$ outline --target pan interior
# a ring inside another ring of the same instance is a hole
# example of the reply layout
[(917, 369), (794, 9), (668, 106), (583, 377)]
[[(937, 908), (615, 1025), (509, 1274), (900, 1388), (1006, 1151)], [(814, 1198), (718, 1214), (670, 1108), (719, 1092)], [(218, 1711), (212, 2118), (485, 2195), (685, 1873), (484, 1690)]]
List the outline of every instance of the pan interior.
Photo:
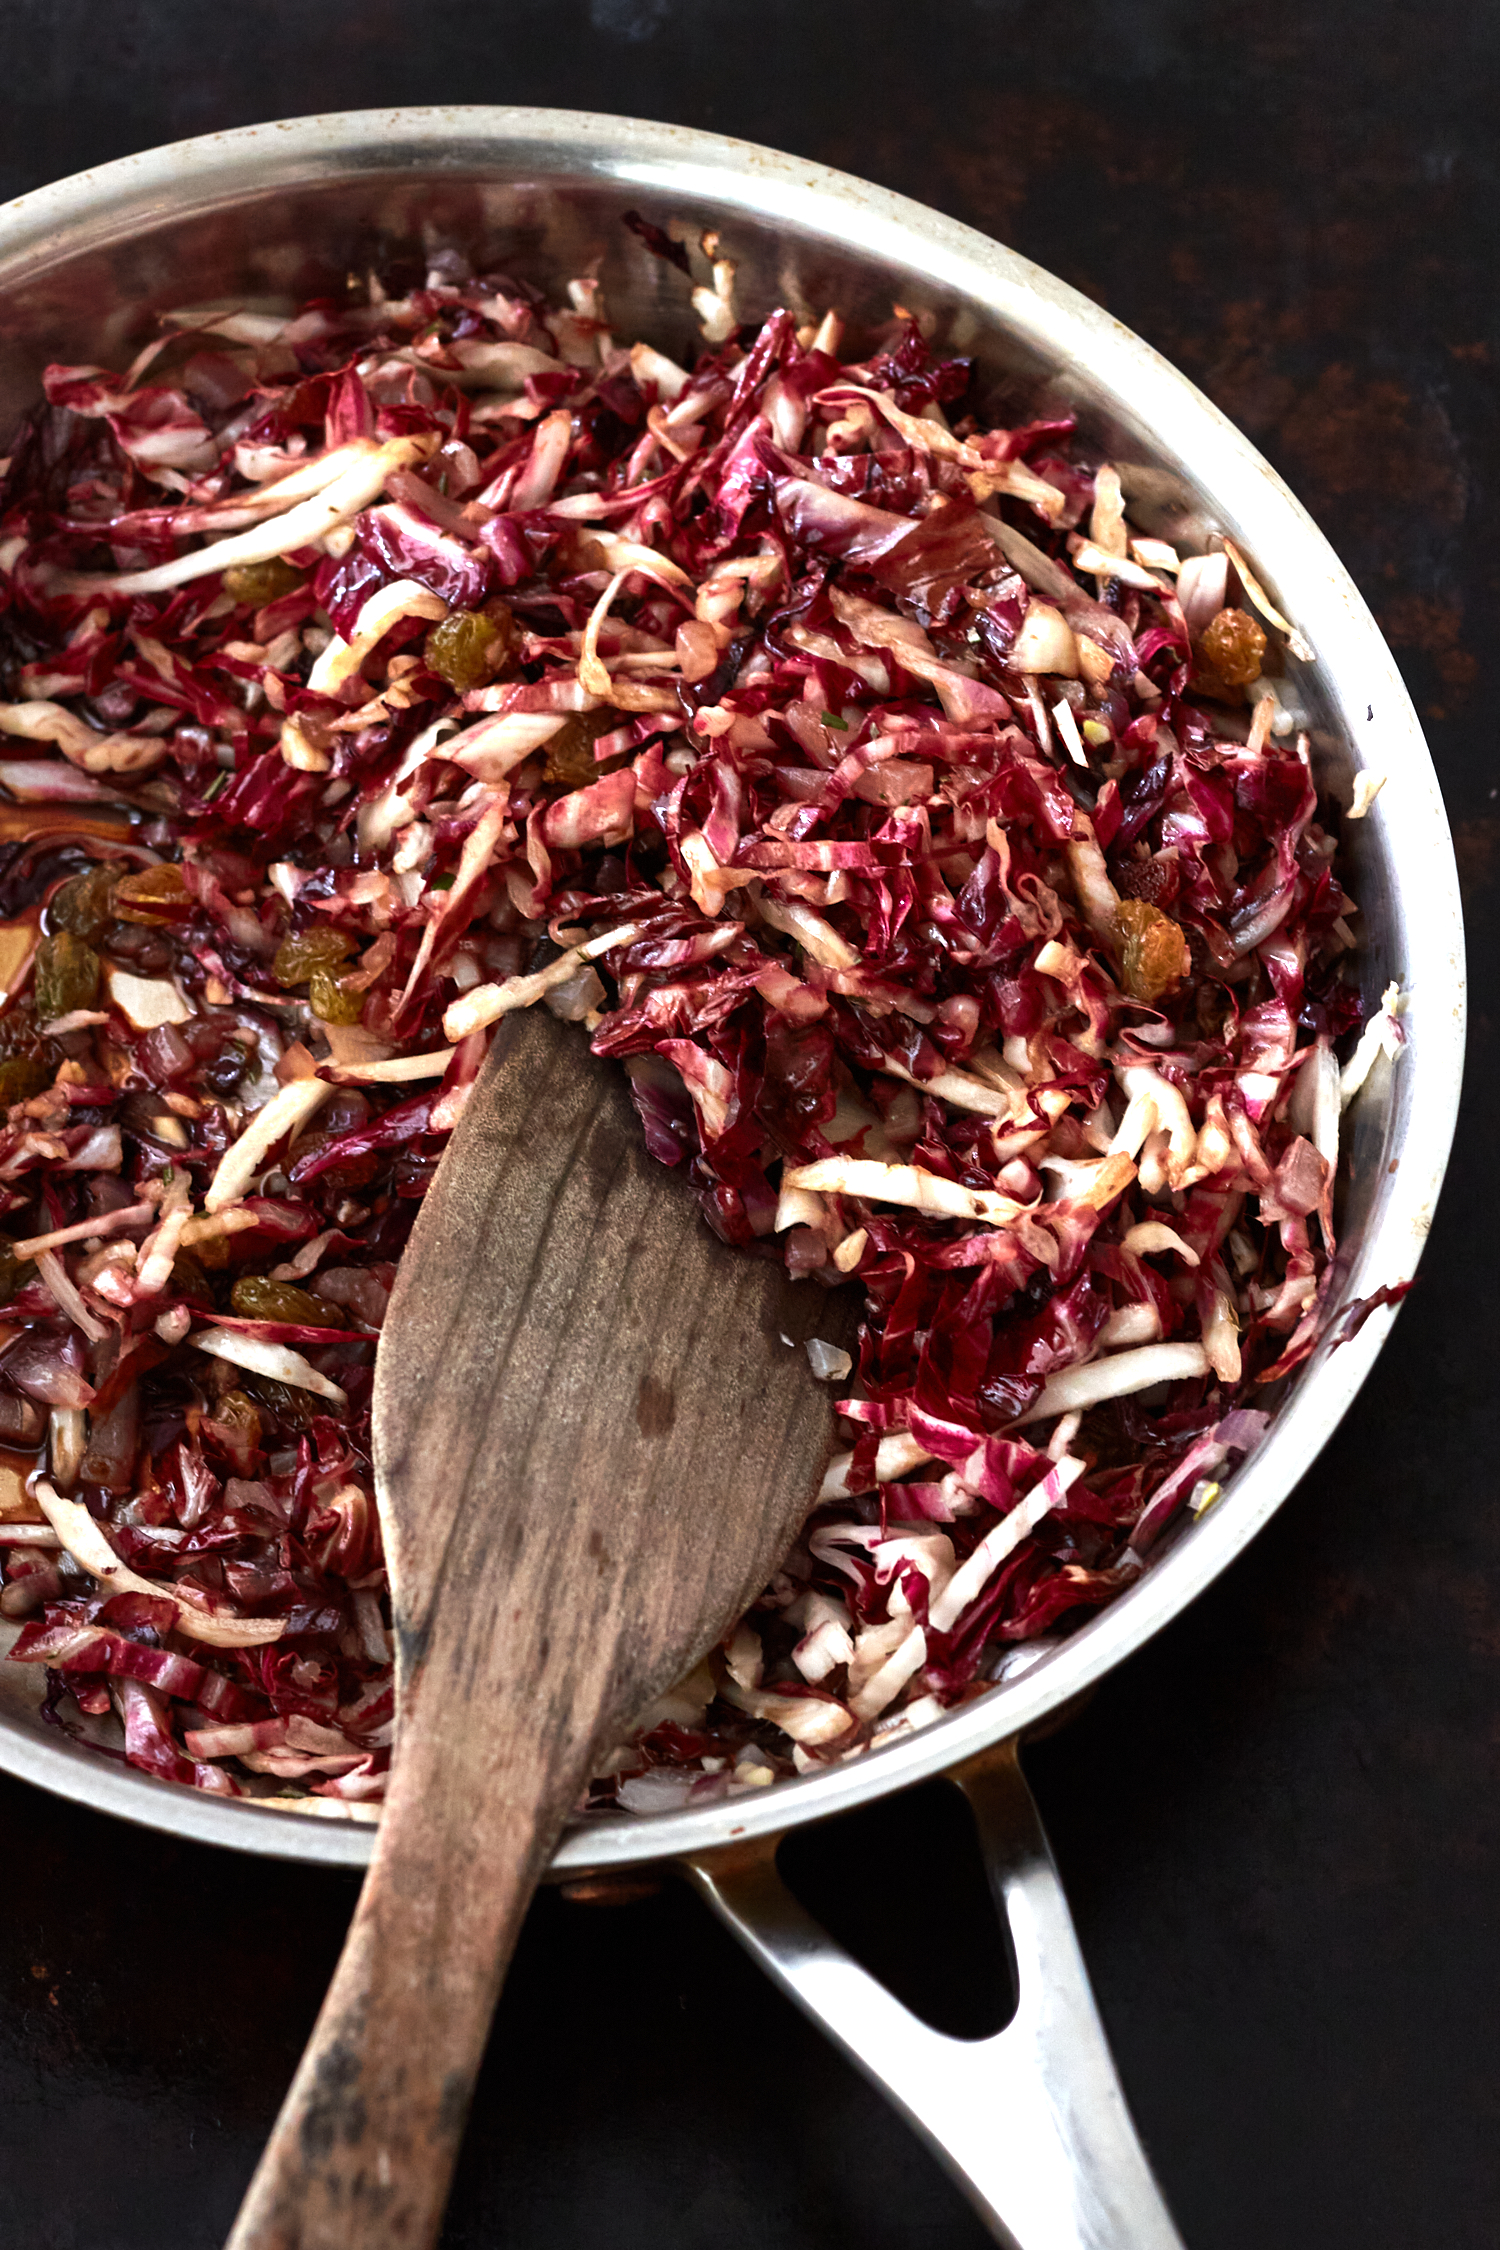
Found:
[[(1097, 307), (1011, 253), (923, 208), (820, 168), (716, 136), (562, 112), (454, 109), (313, 119), (249, 129), (126, 160), (24, 199), (0, 217), (0, 428), (7, 432), (37, 396), (49, 360), (122, 367), (168, 309), (226, 303), (274, 310), (359, 287), (372, 269), (399, 288), (445, 246), (550, 293), (575, 274), (599, 275), (617, 336), (691, 356), (697, 335), (683, 277), (621, 223), (626, 210), (715, 231), (737, 266), (738, 309), (752, 320), (783, 304), (806, 318), (837, 307), (857, 339), (901, 306), (934, 317), (945, 343), (976, 358), (980, 412), (1000, 423), (1071, 410), (1089, 456), (1118, 462), (1136, 520), (1191, 553), (1224, 532), (1242, 542), (1319, 655), (1313, 666), (1290, 665), (1282, 687), (1308, 729), (1321, 785), (1346, 802), (1353, 769), (1369, 765), (1389, 777), (1375, 815), (1351, 831), (1349, 885), (1361, 904), (1360, 984), (1369, 1003), (1395, 978), (1415, 994), (1400, 1070), (1381, 1064), (1347, 1120), (1339, 1300), (1409, 1277), (1419, 1254), (1445, 1161), (1462, 1059), (1462, 960), (1451, 847), (1418, 722), (1374, 622), (1322, 537), (1268, 467), (1188, 383)], [(558, 1869), (628, 1862), (809, 1818), (927, 1773), (1056, 1709), (1162, 1624), (1231, 1558), (1292, 1488), (1340, 1417), (1390, 1323), (1382, 1311), (1337, 1353), (1324, 1346), (1294, 1379), (1269, 1438), (1209, 1517), (1177, 1534), (1130, 1592), (1013, 1680), (931, 1728), (840, 1768), (692, 1814), (625, 1819), (579, 1831), (564, 1844)], [(358, 1862), (368, 1855), (369, 1829), (340, 1820), (300, 1819), (174, 1787), (99, 1758), (41, 1724), (34, 1669), (0, 1664), (0, 1763), (62, 1792), (164, 1828), (286, 1856)]]

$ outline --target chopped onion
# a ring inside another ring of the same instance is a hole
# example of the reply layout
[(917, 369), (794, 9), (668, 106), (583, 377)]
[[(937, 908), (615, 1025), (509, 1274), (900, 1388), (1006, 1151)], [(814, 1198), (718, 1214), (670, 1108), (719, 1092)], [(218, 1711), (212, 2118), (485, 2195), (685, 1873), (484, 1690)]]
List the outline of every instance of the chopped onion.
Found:
[(657, 1767), (623, 1779), (616, 1786), (616, 1801), (627, 1811), (644, 1815), (672, 1812), (684, 1808), (695, 1784), (692, 1774), (676, 1768)]
[(850, 1375), (854, 1362), (848, 1352), (819, 1338), (808, 1339), (804, 1347), (814, 1376), (821, 1381), (839, 1381)]
[(194, 1011), (172, 979), (140, 977), (112, 965), (107, 969), (105, 981), (110, 1000), (134, 1030), (144, 1031), (192, 1020)]

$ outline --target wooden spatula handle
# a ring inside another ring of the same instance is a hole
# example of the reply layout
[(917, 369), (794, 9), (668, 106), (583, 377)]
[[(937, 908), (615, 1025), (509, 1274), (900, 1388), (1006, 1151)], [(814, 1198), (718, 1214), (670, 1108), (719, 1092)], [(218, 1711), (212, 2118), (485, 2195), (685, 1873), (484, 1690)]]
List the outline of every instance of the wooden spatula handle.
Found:
[(718, 1640), (765, 1581), (796, 1530), (828, 1455), (833, 1419), (801, 1344), (815, 1335), (838, 1342), (852, 1327), (848, 1305), (768, 1261), (731, 1251), (704, 1228), (688, 1185), (646, 1154), (624, 1076), (542, 1012), (503, 1025), (415, 1227), (398, 1276), (377, 1360), (372, 1424), (397, 1650), (398, 1746), (374, 1861), (334, 1982), (229, 2246), (231, 2250), (431, 2250), (492, 2012), (525, 1905), (596, 1759)]
[(424, 1728), (417, 1697), (404, 1712), (401, 1750), (368, 1875), (328, 1994), (231, 2236), (227, 2250), (429, 2250), (436, 2240), (471, 2096), (501, 1982), (532, 1892), (586, 1774), (588, 1741), (510, 1737), (508, 1751), (483, 1724)]

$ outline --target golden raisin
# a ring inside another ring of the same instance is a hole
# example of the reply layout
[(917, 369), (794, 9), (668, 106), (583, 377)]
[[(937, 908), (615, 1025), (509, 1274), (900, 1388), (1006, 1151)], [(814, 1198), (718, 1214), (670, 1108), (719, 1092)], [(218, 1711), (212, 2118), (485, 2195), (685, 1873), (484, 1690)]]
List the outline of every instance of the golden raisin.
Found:
[(9, 1007), (0, 1018), (0, 1108), (26, 1100), (50, 1086), (63, 1055), (61, 1047), (39, 1034), (33, 1002), (29, 996)]
[(322, 1402), (312, 1395), (272, 1378), (250, 1374), (244, 1378), (242, 1388), (264, 1419), (269, 1419), (283, 1431), (300, 1432), (309, 1428), (315, 1413), (322, 1411)]
[(559, 783), (571, 790), (588, 785), (598, 780), (603, 769), (594, 756), (594, 744), (599, 737), (614, 730), (621, 724), (621, 714), (612, 708), (597, 712), (571, 715), (545, 745), (546, 756), (545, 779), (548, 783)]
[(200, 1255), (190, 1250), (178, 1250), (171, 1270), (171, 1288), (174, 1296), (212, 1308), (212, 1297), (203, 1260)]
[(230, 1389), (217, 1400), (213, 1418), (218, 1424), (245, 1432), (251, 1448), (259, 1448), (261, 1433), (261, 1419), (256, 1405), (243, 1389)]
[(6, 1303), (34, 1277), (35, 1269), (31, 1261), (21, 1261), (16, 1258), (13, 1238), (0, 1236), (0, 1303)]
[(34, 1006), (30, 997), (25, 997), (8, 1007), (0, 1017), (0, 1057), (60, 1058), (60, 1052), (51, 1041), (44, 1038), (38, 1030)]
[(222, 1390), (215, 1401), (210, 1415), (201, 1427), (219, 1454), (228, 1455), (239, 1475), (253, 1475), (262, 1446), (262, 1417), (257, 1405), (244, 1388), (230, 1387)]
[(118, 865), (96, 865), (66, 883), (53, 899), (49, 908), (49, 918), (54, 928), (69, 931), (89, 942), (96, 942), (116, 917), (113, 902), (113, 892), (122, 872)]
[(1199, 1032), (1204, 1039), (1214, 1041), (1222, 1037), (1225, 1024), (1232, 1010), (1231, 995), (1223, 984), (1206, 980), (1200, 987), (1196, 996), (1196, 1015)]
[(338, 1309), (310, 1293), (290, 1284), (258, 1276), (245, 1276), (237, 1280), (231, 1292), (231, 1304), (234, 1312), (242, 1318), (304, 1326), (343, 1327), (343, 1315)]
[(1254, 619), (1238, 608), (1226, 607), (1219, 611), (1204, 630), (1199, 644), (1202, 655), (1222, 680), (1232, 686), (1248, 685), (1259, 677), (1267, 646), (1265, 633)]
[[(374, 1180), (382, 1161), (377, 1153), (341, 1156), (318, 1175), (318, 1183), (324, 1191), (350, 1193)], [(311, 1133), (297, 1137), (288, 1153), (287, 1168), (323, 1150), (333, 1136), (325, 1133)]]
[(272, 962), (272, 976), (284, 990), (308, 982), (315, 971), (331, 972), (355, 950), (356, 942), (353, 936), (328, 924), (316, 923), (305, 930), (282, 941)]
[(351, 990), (328, 970), (320, 968), (313, 970), (309, 980), (309, 1004), (314, 1015), (324, 1022), (339, 1025), (352, 1025), (361, 1022), (366, 994), (364, 990)]
[(1116, 926), (1121, 942), (1124, 987), (1131, 997), (1152, 1004), (1189, 972), (1191, 957), (1187, 939), (1180, 925), (1144, 899), (1123, 898), (1116, 907)]
[(150, 928), (168, 928), (187, 920), (194, 910), (195, 902), (178, 865), (166, 862), (136, 870), (115, 882), (113, 896), (114, 913), (120, 919)]
[(503, 603), (495, 602), (478, 612), (455, 610), (431, 629), (423, 646), (426, 665), (459, 694), (484, 684), (505, 666), (513, 653), (516, 635), (512, 615)]
[(66, 929), (40, 941), (35, 959), (34, 980), (35, 1007), (43, 1022), (91, 1007), (97, 994), (101, 963), (98, 953), (82, 939)]
[[(179, 1252), (178, 1261), (174, 1263), (174, 1282), (177, 1274), (177, 1266), (184, 1258), (195, 1261), (198, 1269), (203, 1275), (206, 1288), (208, 1273), (222, 1272), (235, 1262), (235, 1255), (242, 1242), (242, 1237), (224, 1234), (214, 1234), (201, 1237), (191, 1251), (186, 1253)], [(193, 1295), (192, 1288), (184, 1287), (181, 1294), (189, 1297)]]
[(232, 567), (223, 573), (223, 587), (237, 604), (252, 609), (262, 608), (299, 588), (305, 581), (307, 575), (283, 558), (276, 557), (262, 562)]
[(35, 1057), (12, 1056), (0, 1061), (0, 1108), (23, 1102), (42, 1092), (53, 1082), (55, 1066)]

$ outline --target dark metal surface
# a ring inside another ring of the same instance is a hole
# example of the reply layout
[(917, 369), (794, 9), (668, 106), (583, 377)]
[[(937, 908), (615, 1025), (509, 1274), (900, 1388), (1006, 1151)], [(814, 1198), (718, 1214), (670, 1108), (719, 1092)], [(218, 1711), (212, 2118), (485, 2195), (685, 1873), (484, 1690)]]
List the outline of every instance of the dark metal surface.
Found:
[[(1328, 529), (1394, 641), (1430, 730), (1469, 884), (1475, 1003), (1469, 1106), (1429, 1259), (1394, 1346), (1306, 1487), (1227, 1577), (1030, 1761), (1131, 2102), (1192, 2250), (1490, 2248), (1500, 2231), (1500, 1825), (1494, 1785), (1500, 1558), (1485, 1457), (1494, 1333), (1484, 1266), (1496, 1233), (1484, 1114), (1496, 1074), (1491, 1006), (1500, 779), (1478, 667), (1497, 568), (1485, 534), (1497, 464), (1494, 117), (1500, 85), (1500, 18), (1477, 6), (1436, 16), (1391, 5), (1020, 7), (555, 0), (551, 6), (268, 0), (239, 17), (201, 4), (14, 0), (0, 19), (8, 131), (0, 156), (4, 194), (172, 136), (310, 108), (445, 99), (546, 101), (658, 115), (800, 150), (916, 195), (1008, 241), (1099, 298), (1193, 375), (1246, 428)], [(610, 1912), (542, 1899), (506, 1993), (445, 2240), (454, 2248), (976, 2250), (977, 2225), (918, 2147), (682, 1893)], [(54, 2250), (211, 2250), (226, 2225), (314, 2011), (354, 1895), (351, 1878), (234, 1859), (133, 1831), (5, 1784), (6, 1906), (0, 1917), (0, 2241)], [(911, 1801), (850, 1856), (849, 1888), (885, 1880), (886, 1907), (865, 1906), (867, 1942), (937, 1926), (950, 1958), (983, 1941), (961, 1846)], [(800, 1842), (828, 1875), (844, 1846), (833, 1837)]]

